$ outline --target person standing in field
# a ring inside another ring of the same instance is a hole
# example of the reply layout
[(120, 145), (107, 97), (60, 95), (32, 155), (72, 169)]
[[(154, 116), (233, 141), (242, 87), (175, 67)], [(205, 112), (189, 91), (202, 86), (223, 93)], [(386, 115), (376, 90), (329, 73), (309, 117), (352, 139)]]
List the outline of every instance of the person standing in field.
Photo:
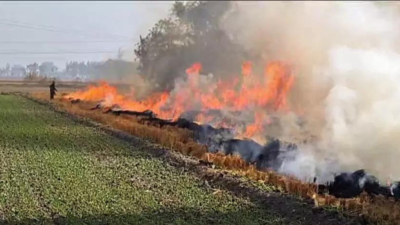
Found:
[(55, 86), (55, 81), (53, 81), (50, 86), (50, 99), (53, 99), (55, 94), (56, 94), (57, 90)]

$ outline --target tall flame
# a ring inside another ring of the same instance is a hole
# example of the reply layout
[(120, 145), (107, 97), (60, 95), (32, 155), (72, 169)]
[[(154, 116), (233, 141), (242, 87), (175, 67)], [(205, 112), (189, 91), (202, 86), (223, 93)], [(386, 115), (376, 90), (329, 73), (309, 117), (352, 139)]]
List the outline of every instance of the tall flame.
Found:
[(217, 126), (226, 126), (236, 128), (237, 124), (232, 124), (232, 121), (216, 118), (206, 113), (211, 110), (244, 111), (253, 112), (253, 121), (247, 123), (245, 127), (237, 134), (241, 137), (251, 138), (263, 132), (265, 125), (269, 123), (269, 119), (268, 112), (281, 111), (290, 110), (287, 102), (287, 98), (294, 82), (294, 78), (288, 66), (281, 62), (276, 61), (266, 65), (261, 81), (255, 78), (252, 62), (244, 62), (242, 66), (242, 76), (229, 80), (219, 80), (215, 83), (208, 83), (205, 85), (200, 82), (201, 77), (202, 63), (196, 63), (186, 70), (187, 75), (187, 83), (170, 93), (164, 92), (152, 94), (142, 101), (137, 100), (134, 96), (127, 96), (119, 94), (116, 88), (105, 82), (100, 82), (98, 86), (90, 86), (84, 91), (78, 91), (65, 96), (65, 98), (72, 99), (78, 99), (86, 101), (102, 101), (102, 104), (109, 107), (117, 105), (123, 109), (137, 111), (152, 110), (159, 118), (166, 119), (176, 119), (184, 112), (196, 109), (202, 112), (196, 117), (196, 121), (200, 123), (211, 123)]

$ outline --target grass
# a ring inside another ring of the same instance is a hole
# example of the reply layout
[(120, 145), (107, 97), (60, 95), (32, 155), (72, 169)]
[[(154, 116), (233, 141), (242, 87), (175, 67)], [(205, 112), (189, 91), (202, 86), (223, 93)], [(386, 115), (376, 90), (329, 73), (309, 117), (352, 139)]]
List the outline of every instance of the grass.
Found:
[[(337, 209), (346, 210), (347, 214), (362, 216), (373, 222), (381, 224), (400, 224), (400, 203), (380, 196), (372, 198), (366, 195), (350, 199), (341, 199), (326, 195), (320, 195), (316, 193), (316, 186), (312, 184), (302, 182), (292, 177), (285, 176), (278, 174), (273, 171), (259, 171), (239, 158), (234, 156), (226, 156), (208, 153), (204, 146), (202, 146), (193, 141), (187, 131), (177, 128), (172, 127), (166, 128), (159, 128), (138, 123), (136, 118), (131, 116), (116, 116), (105, 114), (98, 110), (94, 111), (88, 110), (92, 106), (87, 102), (82, 102), (78, 104), (72, 104), (68, 101), (59, 99), (53, 102), (58, 107), (60, 107), (75, 115), (82, 116), (124, 131), (130, 134), (148, 139), (169, 148), (180, 152), (186, 155), (190, 155), (209, 162), (235, 173), (242, 175), (259, 182), (264, 185), (273, 186), (277, 189), (283, 192), (289, 193), (304, 199), (313, 199), (317, 207), (333, 208)], [(47, 99), (47, 95), (43, 94), (35, 94), (34, 98), (43, 100)]]
[(259, 205), (244, 198), (239, 198), (226, 191), (215, 192), (212, 188), (205, 186), (200, 179), (151, 156), (138, 145), (134, 146), (105, 134), (97, 129), (83, 126), (45, 107), (21, 97), (10, 95), (0, 95), (0, 221), (9, 223), (28, 224), (228, 224), (287, 224), (284, 218), (269, 212)]

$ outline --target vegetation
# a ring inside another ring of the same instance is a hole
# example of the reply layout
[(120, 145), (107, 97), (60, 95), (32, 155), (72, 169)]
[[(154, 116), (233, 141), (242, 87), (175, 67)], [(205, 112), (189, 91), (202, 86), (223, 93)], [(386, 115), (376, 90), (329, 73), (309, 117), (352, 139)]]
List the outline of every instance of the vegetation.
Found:
[(35, 72), (30, 72), (24, 77), (24, 81), (27, 82), (47, 83), (49, 83), (54, 80), (55, 81), (59, 80), (56, 78), (50, 78), (44, 75), (41, 75)]
[(96, 62), (67, 62), (65, 72), (68, 76), (75, 77), (79, 75), (83, 75), (87, 76), (92, 79), (104, 79), (110, 81), (122, 81), (137, 74), (137, 63), (135, 62), (126, 61), (121, 59), (110, 59), (106, 61)]
[[(321, 207), (333, 207), (337, 209), (344, 209), (351, 214), (365, 217), (372, 221), (382, 224), (400, 224), (400, 203), (378, 196), (372, 198), (366, 195), (351, 199), (340, 199), (327, 195), (321, 195), (317, 194), (317, 188), (314, 184), (304, 183), (294, 178), (278, 174), (272, 171), (257, 171), (254, 166), (248, 164), (238, 157), (226, 156), (208, 153), (205, 147), (198, 144), (191, 139), (191, 134), (186, 130), (172, 127), (162, 128), (140, 124), (135, 116), (117, 116), (105, 114), (100, 111), (88, 110), (94, 106), (87, 102), (83, 102), (76, 104), (72, 104), (68, 101), (59, 100), (55, 102), (57, 107), (61, 107), (71, 113), (76, 115), (85, 117), (121, 130), (138, 137), (142, 137), (153, 141), (171, 149), (178, 151), (184, 154), (193, 156), (199, 159), (210, 162), (221, 168), (227, 169), (235, 174), (243, 175), (264, 185), (270, 186), (274, 186), (282, 192), (290, 193), (304, 199), (313, 199), (316, 206)], [(36, 93), (35, 98), (40, 99), (47, 99), (47, 97)]]
[(94, 128), (86, 127), (27, 99), (11, 95), (0, 95), (0, 164), (0, 221), (4, 222), (24, 224), (213, 224), (289, 224), (285, 220), (264, 210), (260, 205), (236, 197), (225, 191), (216, 193), (209, 187), (203, 185), (200, 179), (153, 157), (141, 148), (140, 143), (132, 144), (111, 137)]
[(209, 71), (202, 71), (206, 74), (211, 72), (219, 76), (230, 75), (239, 70), (243, 60), (251, 60), (250, 56), (238, 45), (234, 41), (220, 26), (220, 22), (225, 13), (229, 10), (234, 3), (229, 1), (194, 1), (184, 3), (180, 1), (174, 4), (169, 17), (161, 20), (151, 29), (146, 37), (140, 37), (140, 40), (135, 51), (139, 64), (138, 69), (143, 77), (153, 83), (158, 84), (162, 90), (167, 90), (172, 89), (174, 78), (181, 76), (183, 71), (195, 62), (200, 62)]

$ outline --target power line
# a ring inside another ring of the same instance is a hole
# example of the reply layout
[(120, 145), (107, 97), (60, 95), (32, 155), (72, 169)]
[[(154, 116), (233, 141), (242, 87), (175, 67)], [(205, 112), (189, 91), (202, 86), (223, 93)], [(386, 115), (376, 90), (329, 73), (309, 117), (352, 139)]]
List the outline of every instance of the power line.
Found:
[[(46, 27), (33, 26), (21, 24), (13, 23), (8, 22), (0, 21), (0, 25), (3, 25), (17, 27), (33, 29), (49, 31), (51, 32), (66, 33), (78, 35), (89, 36), (102, 36), (99, 34), (93, 34), (81, 33), (81, 31), (78, 32), (76, 31), (69, 30), (57, 29)], [(121, 38), (126, 38), (127, 37), (123, 37)], [(115, 36), (112, 37), (115, 38)], [(110, 38), (109, 36), (108, 38)], [(122, 37), (118, 37), (120, 38)]]
[[(12, 2), (6, 1), (1, 3), (1, 4), (6, 6), (9, 5), (19, 5), (23, 4), (24, 5), (28, 4), (43, 5), (68, 5), (73, 4), (78, 6), (81, 5), (91, 5), (96, 4), (96, 5), (100, 4), (111, 5), (145, 5), (154, 4), (154, 2), (144, 1), (95, 1), (91, 2), (77, 1), (65, 1), (67, 2), (61, 1), (51, 1), (39, 2), (35, 1), (29, 2), (17, 2), (19, 1)], [(170, 5), (174, 3), (174, 1), (154, 1), (159, 5)]]
[(128, 41), (119, 40), (121, 41), (115, 40), (97, 40), (95, 41), (0, 41), (0, 44), (65, 44), (81, 44), (100, 43), (125, 43), (132, 42), (127, 40)]
[(90, 33), (83, 31), (74, 29), (66, 28), (61, 28), (52, 26), (44, 25), (33, 24), (19, 21), (3, 19), (0, 19), (0, 25), (12, 26), (17, 27), (42, 30), (53, 32), (66, 33), (78, 35), (89, 36), (95, 36), (97, 37), (102, 36), (105, 38), (117, 38), (133, 40), (131, 39), (133, 38), (124, 36), (119, 35), (109, 34)]
[(63, 52), (0, 52), (0, 55), (35, 55), (52, 54), (94, 54), (111, 53), (116, 53), (119, 51), (90, 51), (82, 52), (84, 51), (78, 52), (70, 52), (67, 51)]

